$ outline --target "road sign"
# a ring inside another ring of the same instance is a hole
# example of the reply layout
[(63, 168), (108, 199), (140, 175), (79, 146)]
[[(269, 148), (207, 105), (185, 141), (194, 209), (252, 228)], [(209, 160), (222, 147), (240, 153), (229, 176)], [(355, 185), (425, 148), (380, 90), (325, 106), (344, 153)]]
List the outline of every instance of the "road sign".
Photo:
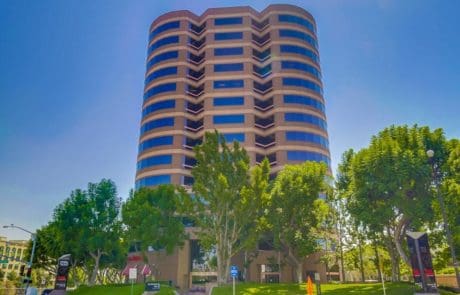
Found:
[(134, 280), (138, 279), (137, 278), (137, 268), (130, 268), (129, 271), (129, 279)]
[(233, 265), (232, 267), (231, 265), (231, 269), (230, 272), (232, 277), (236, 278), (238, 274), (238, 267)]
[(6, 259), (2, 259), (4, 260), (0, 260), (0, 264), (7, 264), (10, 262)]
[(144, 291), (152, 292), (155, 291), (160, 291), (160, 283), (154, 282), (148, 282), (145, 284), (145, 288)]

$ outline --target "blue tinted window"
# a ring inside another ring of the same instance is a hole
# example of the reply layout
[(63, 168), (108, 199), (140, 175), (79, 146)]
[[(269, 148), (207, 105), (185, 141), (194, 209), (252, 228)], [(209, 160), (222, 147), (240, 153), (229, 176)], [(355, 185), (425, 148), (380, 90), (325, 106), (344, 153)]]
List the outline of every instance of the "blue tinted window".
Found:
[(216, 56), (220, 56), (237, 55), (242, 55), (243, 53), (243, 48), (241, 47), (230, 47), (228, 48), (215, 48), (214, 51), (214, 55)]
[(302, 122), (312, 124), (320, 127), (325, 130), (327, 129), (327, 125), (325, 121), (322, 119), (316, 116), (310, 114), (298, 113), (285, 113), (285, 121), (288, 122)]
[(156, 111), (164, 109), (175, 108), (175, 100), (164, 100), (166, 101), (161, 101), (150, 105), (146, 107), (143, 111), (142, 115), (143, 117), (152, 113)]
[(288, 161), (309, 161), (322, 162), (320, 161), (327, 163), (328, 167), (330, 164), (330, 158), (325, 155), (319, 153), (306, 151), (287, 151), (287, 157)]
[(172, 155), (157, 155), (159, 156), (155, 156), (149, 157), (139, 161), (137, 164), (137, 170), (140, 170), (145, 168), (154, 166), (159, 165), (171, 164), (172, 162)]
[(224, 137), (226, 142), (229, 143), (231, 143), (235, 141), (242, 142), (246, 141), (245, 140), (245, 134), (243, 133), (227, 133), (223, 134)]
[(322, 146), (326, 148), (329, 146), (328, 141), (326, 138), (320, 135), (312, 133), (307, 132), (295, 131), (286, 131), (285, 136), (286, 140), (289, 141), (295, 141), (310, 142), (315, 143)]
[(173, 143), (173, 136), (161, 136), (159, 137), (151, 138), (147, 140), (146, 140), (139, 144), (139, 152), (141, 152), (148, 149), (159, 146), (168, 145), (172, 145)]
[(313, 24), (308, 20), (297, 16), (291, 15), (279, 15), (278, 19), (279, 19), (280, 22), (285, 22), (298, 24), (303, 26), (309, 29), (310, 31), (315, 32), (315, 28)]
[(153, 96), (160, 93), (174, 91), (176, 90), (176, 83), (164, 83), (166, 84), (161, 84), (157, 86), (150, 88), (144, 95), (144, 100), (148, 99)]
[(177, 73), (177, 67), (167, 67), (153, 72), (148, 75), (145, 80), (145, 84), (147, 84), (152, 81), (153, 81), (158, 78), (169, 75), (176, 75)]
[(290, 53), (299, 54), (305, 56), (309, 58), (317, 63), (319, 63), (319, 59), (317, 55), (312, 51), (306, 48), (294, 45), (281, 45), (280, 48), (281, 53)]
[(244, 97), (221, 97), (217, 98), (214, 98), (213, 103), (214, 106), (220, 106), (239, 105), (244, 105)]
[(160, 39), (151, 45), (148, 50), (148, 55), (156, 49), (169, 44), (178, 43), (179, 41), (179, 37), (177, 36), (170, 36), (162, 39)]
[(243, 33), (241, 32), (226, 32), (224, 33), (215, 33), (215, 40), (219, 41), (220, 40), (238, 40), (243, 38)]
[(244, 86), (244, 80), (218, 80), (214, 81), (214, 87), (215, 89), (228, 88), (243, 88)]
[(154, 175), (156, 176), (151, 176), (143, 178), (137, 180), (135, 185), (136, 189), (139, 189), (143, 187), (150, 186), (154, 186), (163, 184), (167, 184), (171, 183), (171, 175)]
[(316, 92), (320, 94), (322, 94), (322, 90), (320, 86), (316, 83), (309, 80), (307, 80), (296, 78), (283, 78), (283, 85), (286, 86), (296, 86), (300, 87), (307, 88)]
[(244, 115), (242, 114), (239, 114), (235, 115), (215, 115), (213, 118), (213, 123), (216, 124), (227, 124), (240, 123), (244, 123)]
[(149, 121), (145, 123), (141, 126), (141, 134), (142, 134), (149, 131), (154, 129), (163, 127), (168, 126), (174, 126), (174, 118), (172, 117), (166, 117), (168, 118), (163, 118), (155, 120)]
[(147, 62), (147, 69), (149, 69), (154, 65), (162, 61), (170, 59), (174, 59), (178, 57), (178, 51), (169, 51), (155, 56)]
[(228, 18), (218, 18), (214, 20), (214, 24), (217, 26), (223, 25), (227, 25), (242, 24), (242, 17), (230, 17)]
[(214, 71), (217, 72), (221, 72), (238, 71), (242, 71), (243, 69), (243, 63), (231, 63), (227, 64), (215, 64), (214, 67)]
[(294, 61), (282, 61), (281, 65), (282, 67), (282, 69), (294, 69), (303, 71), (309, 73), (313, 75), (319, 79), (321, 78), (321, 75), (319, 71), (314, 67), (308, 64), (300, 62)]
[(317, 109), (322, 111), (324, 114), (325, 110), (325, 107), (323, 103), (311, 97), (298, 95), (284, 95), (284, 103), (289, 104), (300, 104), (310, 106)]
[(150, 33), (149, 38), (150, 39), (154, 38), (156, 35), (167, 30), (174, 29), (176, 29), (180, 27), (180, 22), (178, 21), (171, 21), (173, 22), (166, 23), (159, 26)]
[(281, 29), (280, 32), (280, 37), (284, 37), (301, 39), (302, 40), (313, 46), (315, 48), (317, 48), (317, 43), (315, 39), (313, 37), (306, 33), (300, 31), (287, 29)]

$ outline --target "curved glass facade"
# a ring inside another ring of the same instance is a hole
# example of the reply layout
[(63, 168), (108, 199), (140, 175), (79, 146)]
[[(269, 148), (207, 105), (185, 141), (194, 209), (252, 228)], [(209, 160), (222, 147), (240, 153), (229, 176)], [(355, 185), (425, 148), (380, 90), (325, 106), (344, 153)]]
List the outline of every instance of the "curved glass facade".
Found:
[(148, 139), (144, 141), (139, 144), (139, 150), (138, 148), (139, 153), (143, 152), (144, 151), (155, 147), (167, 145), (172, 145), (173, 143), (173, 136), (159, 136), (161, 137), (156, 137)]
[(318, 126), (322, 129), (325, 130), (327, 129), (327, 125), (325, 121), (319, 117), (318, 117), (314, 115), (301, 113), (285, 113), (285, 121), (288, 122), (299, 122), (311, 124)]

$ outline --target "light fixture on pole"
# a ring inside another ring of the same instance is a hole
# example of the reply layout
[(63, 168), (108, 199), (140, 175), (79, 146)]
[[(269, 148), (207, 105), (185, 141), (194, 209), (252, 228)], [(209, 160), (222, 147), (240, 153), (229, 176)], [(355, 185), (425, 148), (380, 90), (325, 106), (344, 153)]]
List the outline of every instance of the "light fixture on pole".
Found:
[(433, 178), (436, 190), (436, 192), (441, 211), (443, 220), (443, 224), (444, 230), (446, 234), (447, 240), (450, 250), (453, 264), (455, 271), (457, 283), (457, 287), (460, 287), (460, 274), (458, 269), (458, 265), (454, 246), (451, 232), (448, 223), (447, 216), (445, 208), (444, 200), (441, 194), (440, 188), (441, 178), (441, 171), (439, 170), (439, 166), (436, 162), (434, 157), (436, 153), (431, 149), (426, 151), (429, 161), (432, 167)]
[[(30, 234), (33, 242), (32, 250), (30, 259), (28, 265), (29, 268), (33, 267), (32, 266), (34, 255), (35, 250), (36, 246), (36, 234), (19, 226), (13, 225), (15, 224), (12, 224), (8, 225), (4, 225), (3, 228), (14, 228), (19, 229)], [(27, 282), (25, 291), (26, 293), (30, 283), (30, 277), (27, 281)]]

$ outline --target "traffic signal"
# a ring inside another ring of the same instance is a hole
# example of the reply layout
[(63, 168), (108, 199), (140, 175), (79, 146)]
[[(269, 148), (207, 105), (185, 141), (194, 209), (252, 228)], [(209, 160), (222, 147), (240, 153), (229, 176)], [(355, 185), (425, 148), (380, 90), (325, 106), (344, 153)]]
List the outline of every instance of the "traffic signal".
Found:
[(30, 280), (31, 276), (32, 268), (30, 267), (28, 267), (27, 271), (27, 275), (26, 275)]
[(25, 269), (25, 265), (21, 265), (20, 268), (20, 272), (19, 273), (22, 278), (24, 275)]

